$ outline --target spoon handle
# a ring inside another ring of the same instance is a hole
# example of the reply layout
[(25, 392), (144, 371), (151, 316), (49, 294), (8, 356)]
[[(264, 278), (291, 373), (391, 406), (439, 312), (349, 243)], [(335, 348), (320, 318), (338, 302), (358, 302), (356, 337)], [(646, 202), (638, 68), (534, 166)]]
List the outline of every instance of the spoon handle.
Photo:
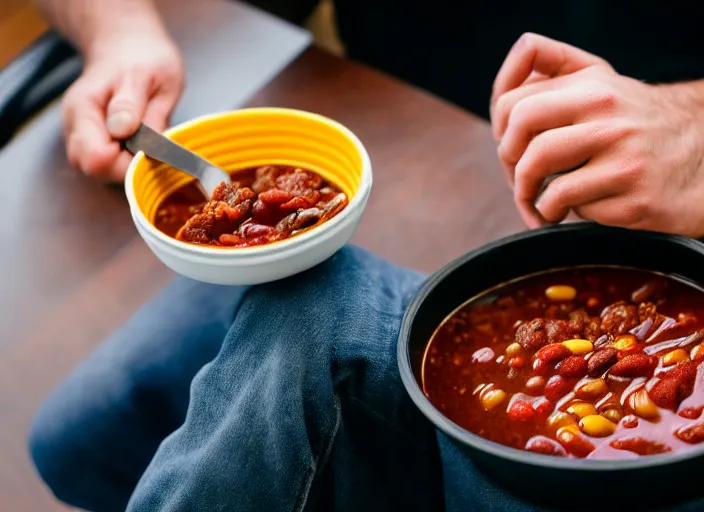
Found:
[(135, 155), (140, 151), (151, 158), (167, 164), (196, 178), (207, 196), (211, 197), (214, 190), (222, 181), (230, 182), (230, 177), (225, 171), (213, 165), (201, 157), (178, 144), (142, 123), (136, 133), (124, 141), (125, 148), (131, 153)]

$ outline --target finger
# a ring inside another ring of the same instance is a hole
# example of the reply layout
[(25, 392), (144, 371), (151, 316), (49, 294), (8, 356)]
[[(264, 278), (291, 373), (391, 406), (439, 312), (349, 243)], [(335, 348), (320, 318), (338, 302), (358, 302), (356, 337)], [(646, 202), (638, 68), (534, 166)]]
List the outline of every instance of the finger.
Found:
[[(524, 82), (520, 87), (520, 88), (545, 81), (551, 78), (541, 73), (533, 71), (530, 75)], [(492, 120), (496, 117), (494, 115), (495, 105), (499, 101), (494, 102), (492, 97), (492, 101), (490, 101), (490, 120)]]
[(608, 197), (575, 207), (574, 211), (581, 219), (594, 221), (600, 224), (633, 229), (645, 229), (669, 231), (673, 224), (656, 222), (658, 217), (652, 211), (652, 206), (636, 194), (622, 194)]
[(617, 127), (609, 124), (583, 123), (544, 132), (534, 138), (515, 167), (514, 200), (524, 219), (529, 219), (528, 226), (543, 225), (546, 221), (535, 207), (535, 202), (545, 179), (554, 174), (572, 169), (581, 165), (592, 158), (622, 136), (622, 131)]
[(492, 94), (492, 98), (496, 99), (505, 93), (521, 85), (534, 71), (552, 77), (568, 74), (593, 65), (608, 65), (603, 59), (570, 45), (532, 33), (526, 33), (516, 42), (509, 52), (495, 79)]
[(144, 123), (158, 132), (162, 132), (169, 126), (170, 118), (181, 91), (161, 91), (148, 103), (144, 118)]
[(82, 116), (75, 121), (74, 128), (67, 143), (67, 152), (70, 164), (87, 174), (99, 178), (109, 178), (111, 167), (120, 154), (121, 150), (119, 143), (111, 138), (105, 129), (104, 120), (86, 116)]
[(146, 108), (151, 95), (151, 75), (146, 73), (132, 72), (124, 75), (117, 85), (107, 108), (107, 130), (114, 139), (123, 139), (129, 137), (136, 131), (143, 119)]
[[(76, 120), (80, 119), (85, 115), (97, 116), (104, 119), (104, 115), (107, 104), (112, 94), (113, 89), (109, 83), (101, 84), (96, 84), (92, 77), (84, 75), (80, 78), (69, 88), (62, 101), (62, 128), (67, 141), (74, 130)], [(107, 132), (107, 130), (104, 126), (102, 131)]]
[(64, 111), (64, 124), (66, 132), (67, 156), (70, 164), (87, 174), (101, 177), (112, 164), (120, 151), (119, 144), (115, 142), (107, 131), (104, 112), (108, 95), (103, 93), (99, 96), (83, 95), (78, 94), (68, 97)]
[(535, 96), (542, 95), (551, 91), (555, 91), (566, 86), (566, 77), (561, 77), (554, 79), (548, 79), (517, 88), (501, 96), (494, 104), (491, 112), (492, 130), (496, 140), (501, 140), (507, 128), (512, 113), (517, 105)]
[[(524, 98), (512, 105), (520, 89), (508, 93), (506, 103), (501, 100), (497, 112), (499, 118), (498, 122), (505, 125), (498, 150), (499, 158), (509, 166), (514, 165), (519, 161), (533, 138), (544, 131), (574, 124), (588, 119), (590, 113), (603, 113), (614, 104), (614, 96), (608, 91), (588, 91), (581, 87), (568, 87), (535, 94)], [(601, 131), (610, 127), (600, 127), (600, 136), (605, 136)], [(514, 176), (509, 175), (509, 182)]]
[(117, 158), (109, 168), (105, 171), (104, 177), (106, 180), (114, 182), (123, 182), (128, 168), (134, 156), (125, 151), (121, 151)]
[(536, 71), (532, 71), (528, 78), (520, 85), (523, 86), (528, 85), (530, 84), (540, 82), (544, 80), (549, 79), (550, 77), (542, 73)]
[(615, 196), (626, 194), (629, 188), (628, 184), (618, 172), (614, 170), (614, 166), (602, 161), (602, 163), (591, 163), (581, 168), (556, 178), (549, 184), (540, 198), (536, 207), (541, 216), (546, 222), (555, 223), (563, 222), (571, 210), (575, 210), (582, 206)]

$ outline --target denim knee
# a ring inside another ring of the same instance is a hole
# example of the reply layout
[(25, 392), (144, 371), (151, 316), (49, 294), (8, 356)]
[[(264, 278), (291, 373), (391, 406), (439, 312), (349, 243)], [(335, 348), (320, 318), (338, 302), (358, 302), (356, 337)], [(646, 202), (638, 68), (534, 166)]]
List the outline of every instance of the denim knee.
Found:
[(85, 492), (86, 481), (82, 477), (90, 472), (80, 446), (80, 438), (82, 430), (81, 418), (61, 412), (74, 409), (59, 396), (52, 397), (36, 415), (30, 429), (28, 439), (29, 453), (36, 469), (42, 479), (56, 497), (60, 500), (75, 506), (82, 506), (88, 508), (88, 503), (81, 497)]

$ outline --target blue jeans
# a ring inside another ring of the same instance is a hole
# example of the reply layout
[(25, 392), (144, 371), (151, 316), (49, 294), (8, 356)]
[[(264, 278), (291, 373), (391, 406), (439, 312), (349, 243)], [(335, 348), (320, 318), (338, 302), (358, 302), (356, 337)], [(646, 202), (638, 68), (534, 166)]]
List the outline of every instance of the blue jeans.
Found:
[[(405, 393), (396, 366), (395, 347), (402, 314), (421, 283), (423, 276), (391, 265), (359, 249), (347, 247), (319, 267), (289, 279), (252, 288), (218, 287), (178, 278), (85, 361), (47, 401), (36, 418), (30, 434), (30, 451), (39, 473), (58, 498), (74, 506), (94, 511), (319, 511), (528, 512), (540, 509), (524, 504), (489, 481), (422, 417)], [(701, 502), (689, 510), (702, 510)]]

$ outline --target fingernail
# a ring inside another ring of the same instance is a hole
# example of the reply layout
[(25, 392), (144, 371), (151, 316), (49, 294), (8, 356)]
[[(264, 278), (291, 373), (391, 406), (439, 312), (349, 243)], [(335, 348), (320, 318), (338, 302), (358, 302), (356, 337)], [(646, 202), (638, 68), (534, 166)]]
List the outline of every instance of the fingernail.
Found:
[(134, 128), (134, 117), (130, 112), (123, 110), (110, 115), (110, 116), (107, 120), (107, 127), (112, 136), (122, 136), (129, 135), (129, 132)]

